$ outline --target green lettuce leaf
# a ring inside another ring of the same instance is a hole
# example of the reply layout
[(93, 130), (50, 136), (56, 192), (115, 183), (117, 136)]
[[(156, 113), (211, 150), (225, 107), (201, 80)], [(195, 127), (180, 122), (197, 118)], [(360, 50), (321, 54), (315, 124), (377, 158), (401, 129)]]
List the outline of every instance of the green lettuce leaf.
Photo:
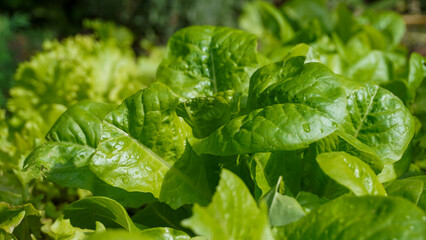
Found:
[(408, 178), (397, 180), (391, 182), (386, 186), (386, 190), (389, 196), (397, 196), (405, 198), (417, 205), (424, 210), (426, 210), (426, 176), (422, 175), (420, 176), (408, 177)]
[(405, 240), (412, 239), (423, 239), (426, 232), (425, 213), (409, 201), (399, 198), (376, 196), (364, 196), (362, 197), (343, 197), (325, 204), (313, 210), (310, 214), (298, 221), (283, 227), (273, 229), (276, 239), (313, 239), (311, 240), (327, 239), (331, 240), (336, 239), (346, 240), (347, 239), (399, 239)]
[(194, 205), (192, 217), (183, 221), (181, 225), (191, 228), (195, 233), (212, 240), (227, 239), (272, 239), (266, 213), (261, 209), (257, 205), (244, 183), (235, 175), (226, 169), (222, 170), (221, 179), (211, 203), (206, 207), (202, 207), (196, 204)]
[(261, 44), (259, 44), (260, 51), (270, 55), (277, 51), (281, 47), (283, 43), (292, 39), (295, 34), (293, 28), (282, 13), (270, 3), (261, 1), (254, 1), (252, 2), (247, 2), (243, 8), (243, 10), (239, 18), (239, 27), (245, 31), (261, 36)]
[(265, 66), (256, 71), (251, 78), (248, 102), (251, 109), (255, 109), (247, 115), (235, 118), (215, 131), (211, 135), (192, 144), (194, 150), (198, 153), (206, 153), (220, 155), (232, 155), (236, 154), (288, 150), (295, 150), (305, 148), (310, 144), (323, 138), (334, 132), (337, 128), (338, 123), (342, 122), (346, 114), (346, 94), (339, 77), (334, 74), (323, 65), (318, 63), (308, 63), (303, 65), (305, 57), (297, 57), (288, 59), (285, 63), (280, 62)]
[(346, 119), (338, 133), (338, 135), (355, 147), (376, 153), (381, 159), (383, 164), (395, 162), (401, 158), (414, 134), (414, 120), (410, 113), (401, 100), (388, 91), (375, 85), (367, 84), (348, 97), (348, 103), (347, 108), (348, 114)]
[(131, 217), (133, 222), (150, 228), (159, 227), (167, 227), (183, 231), (189, 231), (188, 229), (184, 228), (180, 224), (182, 220), (191, 216), (191, 210), (186, 206), (184, 206), (175, 210), (168, 205), (160, 202), (156, 202), (149, 205), (137, 212)]
[(101, 222), (105, 227), (110, 228), (123, 228), (131, 232), (138, 232), (140, 231), (135, 225), (129, 216), (125, 208), (115, 201), (111, 199), (104, 197), (91, 197), (76, 201), (67, 206), (64, 210), (64, 219), (70, 219), (72, 225), (84, 229), (95, 229), (97, 221)]
[(290, 196), (280, 193), (278, 189), (280, 184), (280, 179), (277, 184), (276, 188), (272, 190), (261, 199), (261, 201), (265, 201), (268, 207), (268, 213), (270, 225), (273, 227), (279, 226), (283, 226), (296, 221), (305, 216), (305, 213), (301, 206), (296, 199)]
[(425, 62), (424, 57), (417, 53), (412, 53), (409, 60), (408, 73), (408, 77), (407, 81), (408, 83), (409, 97), (409, 101), (411, 102), (415, 101), (416, 91), (420, 86), (425, 77), (426, 68), (425, 66)]
[(337, 123), (327, 114), (305, 105), (288, 103), (286, 104), (277, 104), (253, 111), (246, 115), (233, 119), (229, 122), (221, 127), (206, 138), (193, 142), (191, 147), (199, 154), (231, 155), (249, 153), (288, 150), (295, 150), (305, 148), (310, 144), (323, 138), (337, 130)]
[(302, 159), (303, 152), (299, 151), (276, 151), (278, 152), (266, 153), (257, 153), (252, 156), (251, 171), (253, 177), (256, 182), (256, 186), (261, 190), (261, 194), (255, 194), (257, 199), (271, 190), (275, 188), (281, 176), (286, 188), (291, 194), (296, 195), (300, 190), (301, 183)]
[(62, 115), (48, 133), (46, 138), (50, 141), (35, 149), (28, 157), (25, 162), (25, 168), (32, 176), (36, 177), (43, 176), (48, 180), (67, 187), (76, 187), (90, 190), (93, 194), (98, 195), (108, 196), (115, 199), (126, 206), (139, 206), (145, 202), (149, 202), (154, 200), (152, 196), (139, 193), (130, 193), (124, 190), (110, 186), (96, 176), (89, 168), (89, 163), (95, 152), (101, 136), (101, 124), (103, 119), (111, 110), (115, 108), (115, 104), (108, 104), (86, 101), (73, 106)]
[(96, 231), (91, 229), (82, 229), (71, 225), (70, 219), (63, 219), (63, 216), (61, 216), (52, 224), (47, 224), (42, 227), (42, 231), (50, 237), (55, 240), (74, 240), (87, 239), (92, 233), (98, 232), (105, 231), (105, 227), (100, 222), (96, 222)]
[(323, 172), (340, 184), (348, 188), (357, 196), (368, 195), (386, 195), (386, 191), (373, 171), (369, 166), (358, 158), (351, 155), (345, 152), (331, 152), (318, 155), (316, 159)]
[(366, 11), (361, 17), (359, 21), (364, 24), (370, 24), (384, 35), (388, 45), (390, 49), (391, 48), (400, 43), (404, 34), (406, 29), (405, 24), (403, 18), (399, 14), (392, 12), (383, 12), (379, 13), (370, 11)]
[(35, 233), (39, 232), (40, 222), (39, 218), (41, 215), (39, 211), (34, 208), (32, 204), (28, 203), (23, 205), (15, 206), (10, 205), (4, 202), (0, 202), (0, 236), (4, 239), (30, 239), (31, 234), (41, 237)]
[(43, 175), (49, 180), (65, 186), (84, 188), (90, 190), (95, 194), (110, 197), (129, 207), (137, 207), (145, 203), (154, 201), (153, 196), (169, 204), (174, 208), (178, 208), (184, 204), (196, 202), (203, 205), (207, 204), (210, 200), (218, 179), (218, 173), (212, 170), (217, 166), (211, 161), (212, 157), (196, 155), (186, 141), (186, 137), (189, 133), (189, 129), (185, 122), (177, 116), (175, 110), (178, 104), (178, 97), (167, 87), (160, 83), (154, 83), (149, 87), (128, 98), (117, 108), (109, 113), (103, 121), (103, 116), (111, 110), (111, 105), (104, 105), (87, 102), (76, 105), (66, 112), (57, 122), (47, 136), (49, 142), (42, 145), (33, 151), (26, 161), (26, 169), (35, 176)]
[(226, 123), (230, 120), (233, 113), (239, 111), (238, 100), (239, 100), (238, 96), (233, 96), (231, 90), (227, 92), (222, 92), (212, 97), (201, 97), (189, 99), (188, 101), (181, 102), (176, 109), (178, 115), (184, 119), (192, 129), (193, 137), (202, 138), (209, 135), (222, 125)]
[(110, 230), (103, 232), (94, 234), (89, 237), (88, 240), (95, 240), (99, 239), (112, 240), (118, 239), (123, 240), (188, 240), (191, 238), (183, 232), (170, 228), (153, 228), (151, 229), (144, 230), (139, 233), (133, 233), (122, 230)]
[(180, 159), (176, 161), (174, 165), (170, 168), (164, 177), (159, 198), (159, 200), (168, 204), (175, 209), (185, 204), (197, 203), (203, 206), (207, 205), (210, 201), (215, 191), (215, 188), (219, 180), (219, 173), (220, 171), (218, 163), (219, 160), (217, 156), (207, 155), (197, 155), (192, 149), (188, 143), (186, 149)]
[(346, 97), (341, 78), (333, 73), (325, 66), (319, 63), (308, 63), (304, 64), (306, 57), (300, 56), (291, 58), (284, 62), (278, 62), (261, 68), (257, 71), (253, 75), (250, 81), (250, 92), (248, 102), (251, 109), (255, 109), (278, 103), (297, 103), (305, 105), (327, 114), (338, 123), (342, 122), (343, 118), (345, 117)]
[(108, 115), (102, 124), (102, 133), (99, 146), (90, 163), (90, 168), (99, 178), (112, 185), (130, 191), (151, 192), (154, 196), (158, 197), (161, 190), (161, 180), (174, 163), (183, 153), (185, 147), (186, 129), (183, 121), (177, 116), (175, 111), (178, 101), (177, 96), (162, 84), (154, 84), (149, 88), (141, 91), (125, 100), (119, 107)]
[(256, 36), (242, 31), (225, 27), (207, 26), (193, 26), (181, 30), (177, 32), (169, 39), (166, 56), (162, 61), (157, 71), (157, 80), (166, 84), (176, 93), (185, 98), (190, 98), (204, 96), (211, 96), (220, 91), (233, 90), (238, 93), (247, 94), (250, 76), (256, 68), (258, 64), (256, 49)]

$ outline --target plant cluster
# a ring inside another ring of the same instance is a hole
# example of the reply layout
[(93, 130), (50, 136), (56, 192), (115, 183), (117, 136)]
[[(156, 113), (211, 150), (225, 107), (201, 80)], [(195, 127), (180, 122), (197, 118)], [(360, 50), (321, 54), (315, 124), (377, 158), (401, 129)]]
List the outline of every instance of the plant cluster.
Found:
[[(241, 26), (252, 26), (254, 34), (232, 28), (215, 26), (193, 26), (178, 31), (169, 39), (166, 53), (158, 67), (155, 82), (117, 103), (116, 92), (101, 92), (103, 97), (79, 102), (69, 107), (55, 122), (46, 135), (46, 142), (36, 147), (24, 161), (23, 172), (30, 183), (43, 179), (67, 188), (88, 190), (81, 199), (65, 206), (54, 221), (45, 218), (42, 227), (38, 218), (49, 211), (39, 212), (30, 204), (15, 206), (0, 202), (0, 236), (6, 239), (28, 239), (46, 236), (55, 239), (342, 239), (426, 239), (425, 117), (426, 95), (424, 56), (414, 53), (410, 55), (399, 45), (404, 29), (402, 19), (394, 13), (364, 14), (357, 18), (341, 5), (332, 14), (318, 1), (305, 0), (302, 7), (297, 0), (285, 4), (281, 10), (262, 2), (249, 5), (241, 19)], [(258, 53), (257, 38), (261, 42)]]
[(16, 205), (31, 201), (38, 207), (40, 201), (49, 202), (52, 197), (62, 195), (51, 186), (47, 187), (39, 181), (36, 185), (37, 190), (27, 187), (28, 175), (21, 171), (24, 160), (33, 149), (45, 141), (45, 135), (61, 114), (65, 112), (67, 108), (80, 101), (87, 100), (105, 101), (118, 103), (135, 92), (134, 89), (144, 88), (155, 79), (155, 70), (163, 53), (162, 47), (154, 49), (150, 57), (142, 56), (136, 58), (131, 47), (133, 40), (133, 36), (127, 29), (96, 20), (85, 22), (85, 26), (94, 30), (93, 34), (70, 37), (60, 42), (56, 40), (46, 41), (41, 52), (37, 53), (28, 61), (20, 63), (15, 74), (15, 80), (5, 109), (0, 109), (0, 200)]

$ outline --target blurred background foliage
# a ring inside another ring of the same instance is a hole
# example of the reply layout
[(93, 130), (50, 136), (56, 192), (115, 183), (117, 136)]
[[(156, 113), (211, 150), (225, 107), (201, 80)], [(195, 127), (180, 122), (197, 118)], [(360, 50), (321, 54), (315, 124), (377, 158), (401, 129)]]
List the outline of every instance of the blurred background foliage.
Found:
[[(9, 88), (13, 85), (12, 78), (18, 62), (28, 59), (36, 50), (41, 48), (43, 40), (55, 38), (62, 39), (80, 33), (90, 33), (88, 29), (83, 27), (83, 19), (99, 19), (116, 23), (129, 29), (135, 36), (132, 46), (137, 55), (148, 54), (151, 45), (164, 45), (169, 37), (178, 29), (191, 25), (223, 25), (237, 28), (238, 18), (244, 5), (252, 0), (126, 0), (119, 1), (112, 0), (1, 0), (0, 5), (0, 85), (1, 89), (0, 100), (0, 106), (4, 106)], [(411, 15), (420, 15), (426, 13), (426, 0), (330, 0), (326, 3), (332, 8), (343, 2), (347, 6), (356, 13), (368, 8), (374, 10), (394, 10), (402, 14)], [(410, 23), (408, 33), (404, 39), (405, 44), (419, 52), (426, 54), (425, 39), (425, 24), (414, 24), (426, 20), (409, 18)], [(287, 0), (267, 0), (275, 6), (281, 6)]]

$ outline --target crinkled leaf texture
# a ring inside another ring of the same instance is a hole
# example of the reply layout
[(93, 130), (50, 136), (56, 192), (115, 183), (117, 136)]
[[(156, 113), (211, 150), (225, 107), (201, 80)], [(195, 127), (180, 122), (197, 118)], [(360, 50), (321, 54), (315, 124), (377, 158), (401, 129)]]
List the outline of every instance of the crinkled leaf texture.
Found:
[(201, 138), (208, 136), (218, 128), (230, 120), (232, 114), (239, 111), (240, 95), (242, 94), (234, 94), (234, 91), (230, 91), (220, 92), (211, 97), (199, 97), (190, 99), (179, 104), (176, 110), (178, 115), (181, 117), (191, 126), (194, 137)]
[(327, 153), (323, 153), (317, 156), (316, 160), (324, 173), (337, 182), (352, 191), (356, 196), (367, 195), (386, 195), (386, 191), (373, 171), (368, 165), (358, 158), (351, 155), (345, 152), (331, 152)]
[(242, 31), (225, 27), (211, 26), (193, 26), (181, 30), (175, 33), (168, 41), (167, 52), (165, 57), (159, 66), (157, 72), (157, 80), (166, 84), (176, 93), (185, 98), (190, 98), (202, 96), (211, 96), (219, 91), (232, 90), (247, 94), (248, 90), (250, 76), (256, 68), (258, 64), (256, 49), (257, 44), (256, 40), (256, 36)]
[(262, 109), (255, 110), (248, 114), (234, 119), (221, 127), (208, 137), (195, 142), (192, 145), (195, 151), (200, 154), (233, 155), (237, 154), (261, 152), (287, 150), (295, 150), (308, 147), (310, 143), (320, 140), (336, 130), (337, 126), (333, 120), (326, 114), (302, 104), (276, 104)]
[(160, 83), (154, 83), (148, 88), (127, 99), (114, 111), (109, 114), (103, 122), (101, 140), (96, 152), (90, 164), (90, 169), (103, 180), (113, 186), (130, 191), (148, 192), (175, 208), (187, 203), (194, 203), (207, 204), (211, 197), (212, 191), (208, 184), (210, 179), (214, 179), (213, 172), (207, 172), (206, 161), (203, 156), (197, 156), (186, 142), (186, 138), (190, 133), (190, 129), (182, 119), (178, 117), (175, 110), (178, 103), (178, 97), (167, 87)]
[(175, 112), (178, 102), (178, 97), (167, 87), (160, 83), (154, 83), (149, 87), (128, 98), (117, 108), (112, 111), (112, 105), (87, 102), (78, 104), (68, 110), (57, 122), (47, 136), (49, 142), (35, 149), (26, 161), (26, 169), (37, 176), (43, 174), (49, 180), (70, 187), (76, 187), (88, 189), (97, 194), (110, 197), (129, 207), (137, 207), (144, 203), (154, 200), (152, 195), (176, 208), (184, 204), (197, 202), (203, 205), (209, 203), (217, 178), (217, 171), (206, 171), (215, 167), (208, 162), (209, 156), (197, 156), (186, 142), (186, 138), (190, 130), (186, 123)]
[(151, 86), (126, 99), (118, 108), (110, 113), (102, 123), (102, 134), (97, 150), (90, 163), (90, 169), (101, 179), (111, 185), (131, 191), (151, 192), (154, 196), (158, 197), (161, 190), (162, 179), (173, 164), (183, 153), (185, 147), (186, 127), (183, 122), (174, 112), (179, 98), (164, 85), (158, 83)]
[(115, 108), (115, 105), (85, 101), (70, 107), (57, 121), (47, 135), (48, 142), (35, 149), (28, 157), (25, 162), (25, 168), (35, 177), (42, 175), (48, 180), (67, 187), (75, 187), (87, 189), (93, 192), (93, 194), (107, 196), (115, 199), (126, 206), (135, 207), (139, 206), (145, 202), (153, 201), (155, 199), (150, 195), (138, 193), (130, 193), (122, 189), (111, 186), (98, 178), (89, 168), (89, 163), (95, 152), (100, 139), (101, 131), (101, 124), (103, 119), (109, 112)]
[(230, 171), (223, 169), (221, 175), (221, 179), (210, 204), (206, 207), (202, 207), (197, 204), (194, 205), (192, 217), (183, 221), (182, 225), (191, 228), (197, 234), (212, 240), (227, 239), (231, 240), (244, 239), (272, 239), (267, 217), (265, 210), (258, 207), (255, 201), (243, 181)]
[(414, 120), (410, 113), (401, 100), (390, 92), (378, 86), (370, 84), (367, 84), (352, 93), (348, 98), (347, 110), (348, 114), (338, 134), (352, 145), (361, 149), (370, 149), (380, 157), (383, 164), (391, 163), (399, 160), (402, 156), (414, 134)]
[(285, 150), (295, 150), (305, 148), (310, 144), (327, 136), (335, 131), (346, 115), (346, 94), (339, 77), (333, 73), (323, 65), (318, 63), (310, 63), (304, 64), (305, 57), (295, 57), (283, 62), (274, 63), (261, 68), (252, 75), (248, 103), (251, 109), (255, 109), (247, 115), (235, 118), (215, 131), (209, 136), (193, 143), (194, 150), (198, 153), (206, 153), (220, 155), (228, 155)]
[(365, 196), (361, 197), (342, 197), (318, 207), (305, 217), (298, 221), (285, 226), (274, 229), (275, 239), (297, 240), (301, 239), (322, 240), (326, 239), (331, 240), (337, 239), (342, 240), (363, 239), (367, 240), (384, 239), (415, 240), (424, 239), (426, 232), (426, 217), (424, 212), (413, 204), (404, 199), (391, 197), (375, 196)]
[(336, 123), (341, 123), (343, 119), (346, 115), (344, 110), (346, 106), (346, 97), (342, 82), (340, 77), (329, 70), (325, 65), (318, 63), (304, 63), (307, 57), (301, 56), (290, 58), (284, 62), (278, 62), (263, 67), (256, 71), (251, 78), (250, 83), (250, 89), (248, 102), (250, 109), (255, 109), (279, 103), (287, 103), (302, 104), (310, 107), (320, 112), (328, 114)]

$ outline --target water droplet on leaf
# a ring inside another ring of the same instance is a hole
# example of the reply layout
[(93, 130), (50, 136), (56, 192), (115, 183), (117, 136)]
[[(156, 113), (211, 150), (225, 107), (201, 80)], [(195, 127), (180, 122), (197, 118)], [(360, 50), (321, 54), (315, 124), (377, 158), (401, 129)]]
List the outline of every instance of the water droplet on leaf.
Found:
[(308, 133), (309, 131), (310, 133), (310, 125), (308, 123), (304, 123), (306, 124), (302, 124), (304, 125), (302, 126), (304, 131)]

